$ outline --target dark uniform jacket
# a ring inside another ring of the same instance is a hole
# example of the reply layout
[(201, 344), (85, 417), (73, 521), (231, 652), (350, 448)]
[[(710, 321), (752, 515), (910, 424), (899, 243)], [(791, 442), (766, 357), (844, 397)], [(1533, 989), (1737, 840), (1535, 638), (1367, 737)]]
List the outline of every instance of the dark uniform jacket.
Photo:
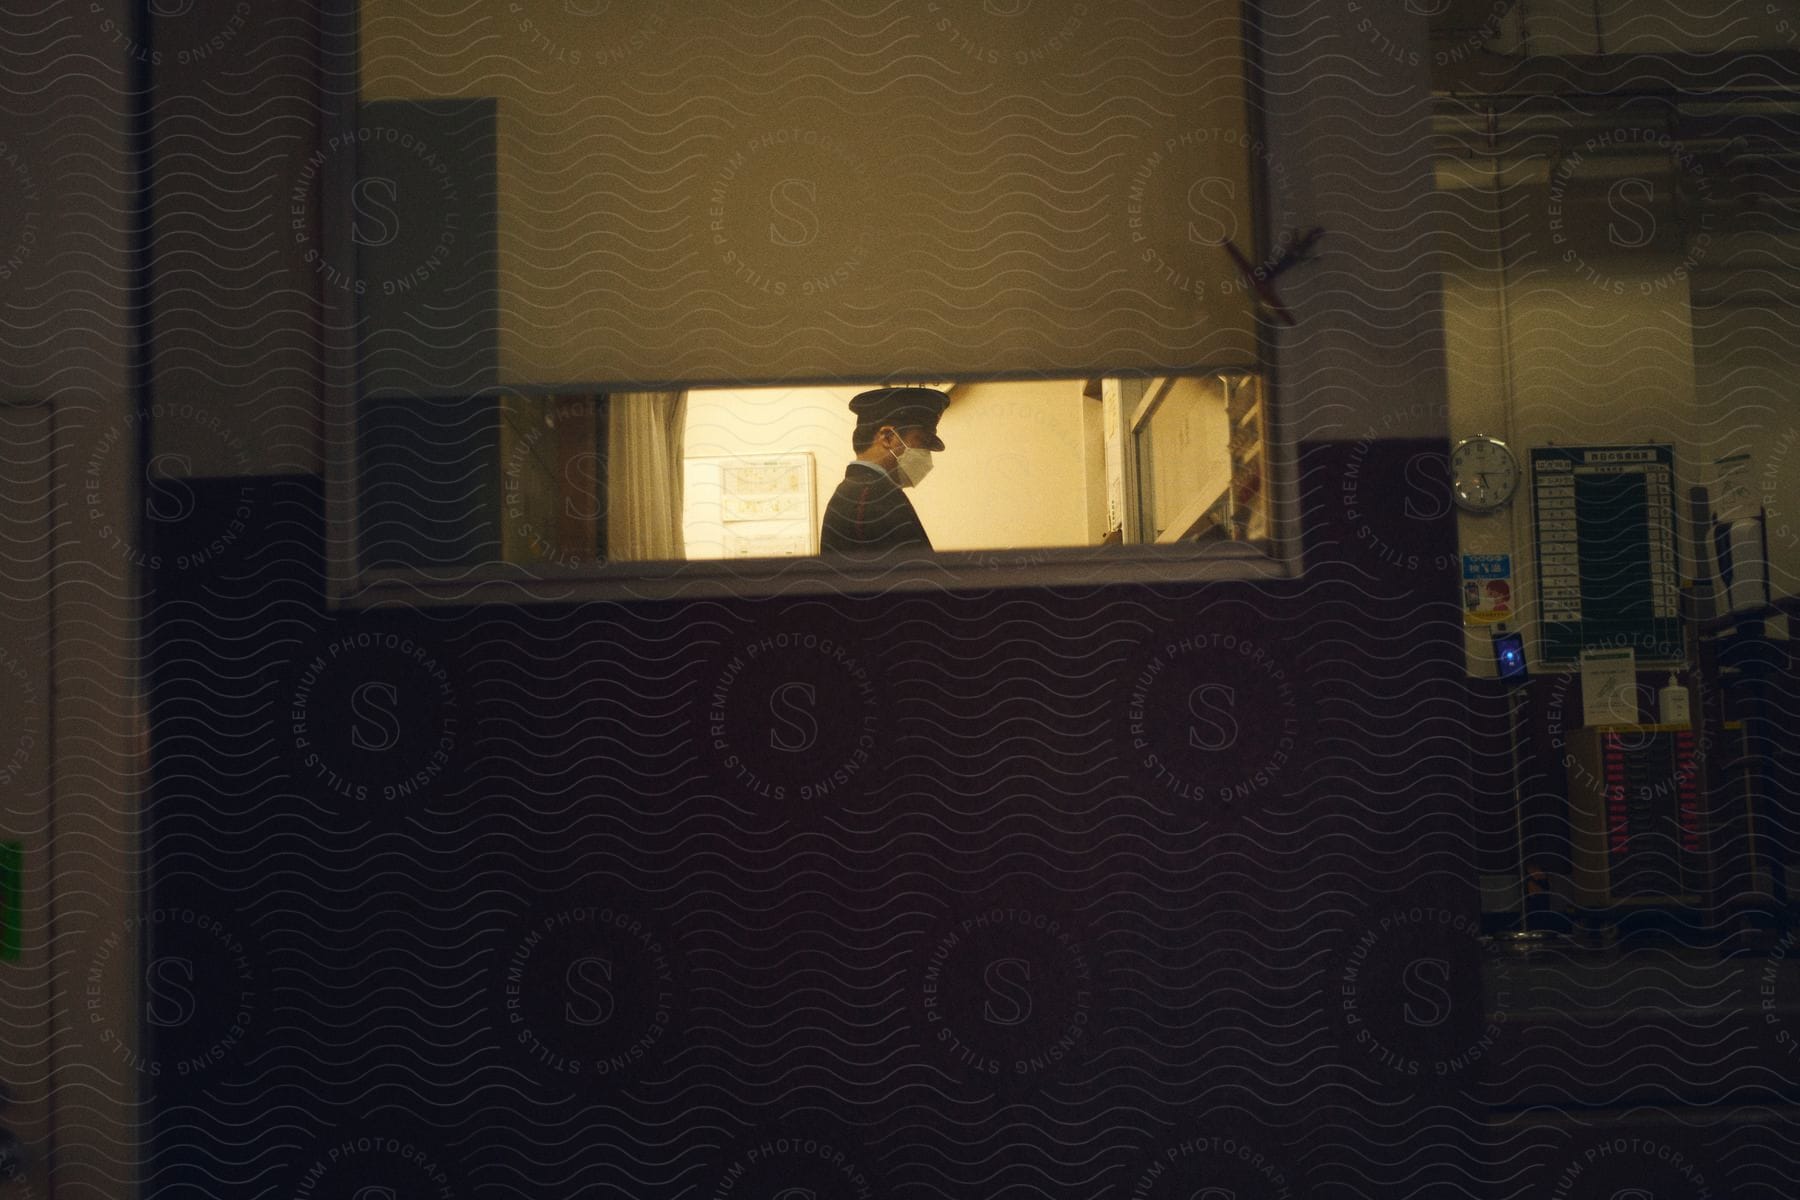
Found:
[(875, 553), (906, 548), (930, 551), (931, 543), (904, 490), (896, 485), (885, 470), (852, 461), (826, 507), (821, 534), (821, 551), (844, 553)]

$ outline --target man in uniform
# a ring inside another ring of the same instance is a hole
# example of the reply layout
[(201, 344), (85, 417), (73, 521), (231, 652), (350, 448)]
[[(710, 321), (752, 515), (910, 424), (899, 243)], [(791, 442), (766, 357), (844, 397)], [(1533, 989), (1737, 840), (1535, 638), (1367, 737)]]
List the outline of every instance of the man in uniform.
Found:
[(829, 553), (877, 553), (904, 549), (931, 550), (931, 542), (903, 489), (919, 485), (932, 465), (932, 453), (945, 448), (935, 429), (950, 399), (944, 393), (924, 387), (884, 387), (856, 395), (849, 404), (858, 419), (851, 442), (855, 456), (825, 509), (821, 537), (821, 551)]

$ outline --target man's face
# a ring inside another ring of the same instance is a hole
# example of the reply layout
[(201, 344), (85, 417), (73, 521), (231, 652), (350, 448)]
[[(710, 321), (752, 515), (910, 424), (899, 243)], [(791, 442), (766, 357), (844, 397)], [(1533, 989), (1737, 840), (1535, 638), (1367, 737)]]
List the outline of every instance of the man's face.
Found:
[[(889, 426), (878, 431), (876, 446), (882, 453), (881, 465), (901, 487), (917, 486), (931, 468), (933, 447), (942, 443), (929, 428), (918, 426), (897, 428)], [(902, 458), (909, 450), (925, 452), (913, 458), (913, 465), (902, 470)]]
[[(921, 449), (927, 448), (931, 437), (923, 427), (913, 426), (898, 430), (888, 431), (898, 438), (899, 443), (912, 448)], [(892, 448), (894, 452), (898, 454), (899, 447), (897, 443)]]

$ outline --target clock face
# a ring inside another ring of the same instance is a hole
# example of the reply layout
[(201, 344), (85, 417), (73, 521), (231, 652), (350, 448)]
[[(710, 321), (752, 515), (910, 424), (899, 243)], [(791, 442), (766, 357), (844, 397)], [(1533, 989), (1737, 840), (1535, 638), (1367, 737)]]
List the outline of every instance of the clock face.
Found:
[(1516, 460), (1505, 443), (1491, 437), (1477, 436), (1460, 441), (1452, 452), (1450, 465), (1453, 491), (1458, 505), (1472, 512), (1492, 512), (1504, 507), (1512, 498), (1519, 481), (1519, 468)]

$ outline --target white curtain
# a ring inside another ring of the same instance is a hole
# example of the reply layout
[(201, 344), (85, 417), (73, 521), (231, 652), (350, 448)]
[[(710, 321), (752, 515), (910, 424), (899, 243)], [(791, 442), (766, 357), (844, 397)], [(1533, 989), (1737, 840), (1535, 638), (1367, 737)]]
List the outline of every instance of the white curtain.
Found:
[(683, 465), (686, 392), (611, 393), (607, 403), (607, 480), (608, 514), (606, 557), (612, 561), (684, 560), (685, 556), (683, 533)]

